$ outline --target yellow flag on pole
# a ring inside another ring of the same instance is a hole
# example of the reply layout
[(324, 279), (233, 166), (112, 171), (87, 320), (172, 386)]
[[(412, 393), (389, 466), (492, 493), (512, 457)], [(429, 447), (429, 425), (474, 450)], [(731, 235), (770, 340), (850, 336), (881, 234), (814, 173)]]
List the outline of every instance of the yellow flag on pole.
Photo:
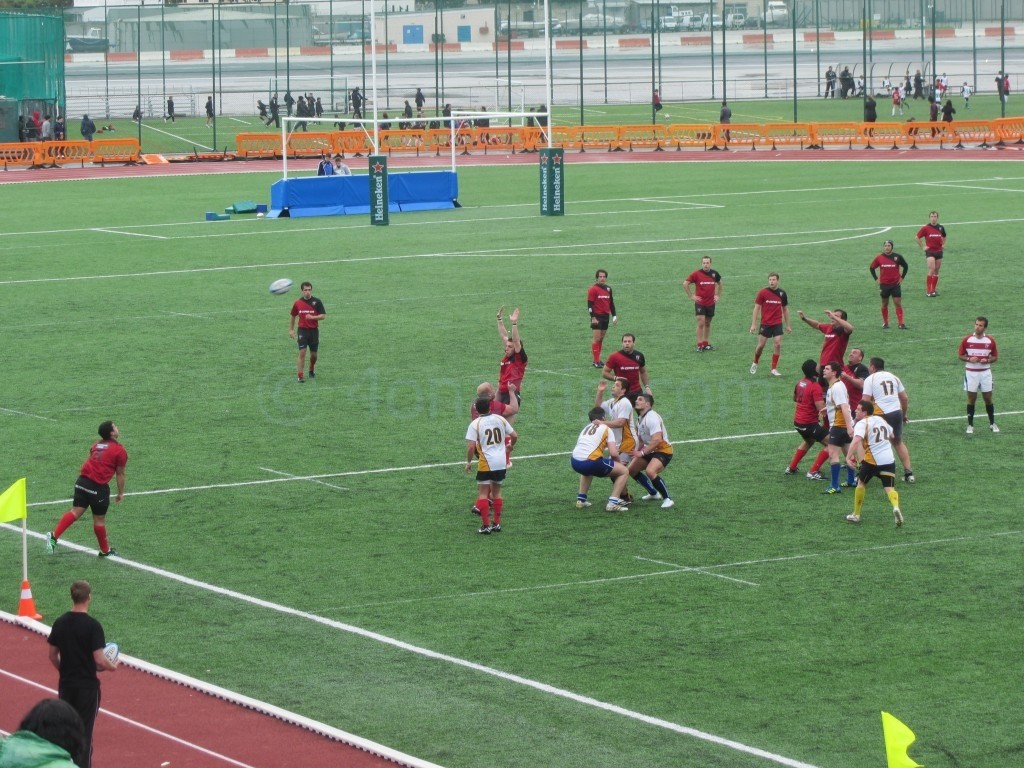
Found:
[(18, 480), (0, 495), (0, 523), (26, 518), (27, 514), (26, 489), (26, 478)]
[(916, 739), (915, 734), (902, 722), (885, 711), (881, 712), (883, 734), (888, 768), (924, 768), (908, 756), (907, 751), (909, 747)]

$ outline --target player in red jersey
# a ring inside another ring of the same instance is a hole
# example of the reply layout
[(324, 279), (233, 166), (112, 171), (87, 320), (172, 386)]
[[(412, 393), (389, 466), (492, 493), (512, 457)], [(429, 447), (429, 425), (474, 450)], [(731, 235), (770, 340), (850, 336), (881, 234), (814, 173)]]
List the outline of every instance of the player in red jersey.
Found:
[[(721, 275), (711, 267), (712, 261), (708, 255), (702, 258), (701, 268), (692, 272), (683, 283), (683, 289), (689, 299), (695, 303), (697, 346), (697, 352), (712, 351), (716, 348), (709, 344), (710, 327), (722, 290)], [(689, 289), (694, 286), (693, 292)]]
[(94, 443), (75, 483), (72, 508), (65, 513), (47, 540), (47, 548), (50, 553), (54, 553), (59, 537), (91, 507), (94, 533), (99, 545), (99, 556), (104, 557), (117, 553), (109, 546), (105, 522), (105, 518), (110, 502), (110, 480), (116, 477), (117, 489), (115, 503), (120, 503), (124, 497), (125, 473), (128, 456), (123, 446), (118, 442), (119, 428), (111, 421), (105, 421), (99, 425), (98, 432), (101, 440)]
[(918, 231), (916, 237), (917, 242), (925, 255), (928, 268), (928, 273), (926, 277), (926, 296), (931, 297), (938, 297), (937, 288), (947, 234), (944, 226), (938, 223), (939, 215), (937, 211), (931, 211), (929, 215), (929, 222)]
[(510, 403), (511, 399), (509, 388), (510, 383), (515, 385), (515, 396), (521, 403), (521, 393), (522, 383), (528, 363), (528, 359), (519, 334), (518, 321), (520, 311), (517, 307), (509, 317), (512, 328), (511, 335), (507, 332), (503, 319), (504, 307), (500, 307), (497, 313), (497, 320), (498, 330), (504, 349), (504, 355), (500, 363), (499, 385), (497, 398), (499, 402)]
[(624, 334), (622, 338), (622, 349), (609, 356), (602, 371), (602, 377), (612, 382), (617, 377), (625, 378), (628, 383), (627, 396), (631, 402), (635, 403), (636, 397), (644, 391), (650, 392), (649, 377), (646, 367), (645, 356), (635, 348), (635, 336), (631, 334)]
[[(871, 263), (869, 269), (872, 277), (879, 286), (881, 299), (881, 311), (883, 322), (882, 329), (889, 329), (889, 298), (893, 300), (899, 329), (907, 330), (903, 315), (901, 285), (909, 270), (909, 265), (902, 255), (893, 251), (894, 245), (893, 240), (885, 240), (883, 246), (883, 252), (877, 255)], [(833, 359), (843, 359), (839, 357)]]
[(298, 320), (298, 371), (297, 378), (299, 383), (304, 383), (304, 372), (306, 352), (308, 347), (310, 353), (309, 368), (309, 379), (315, 378), (315, 367), (318, 356), (319, 334), (318, 323), (327, 315), (322, 301), (312, 295), (312, 282), (305, 281), (301, 285), (301, 297), (295, 301), (290, 313), (289, 336), (296, 339), (296, 320)]
[[(780, 276), (774, 272), (768, 274), (768, 287), (760, 290), (755, 299), (750, 334), (758, 333), (759, 338), (755, 349), (753, 362), (750, 368), (750, 374), (756, 374), (762, 352), (769, 338), (773, 338), (773, 349), (771, 375), (778, 377), (782, 375), (777, 368), (781, 352), (782, 333), (792, 333), (788, 308), (788, 294), (778, 287)], [(760, 326), (758, 322), (760, 314)]]
[(808, 325), (824, 334), (825, 338), (819, 358), (818, 371), (820, 372), (827, 363), (834, 360), (843, 361), (849, 339), (855, 329), (847, 320), (848, 314), (840, 308), (833, 310), (825, 310), (825, 314), (831, 322), (824, 323), (808, 318), (803, 311), (798, 310), (798, 316)]
[[(821, 413), (825, 408), (824, 393), (817, 377), (818, 369), (813, 359), (807, 359), (802, 366), (803, 377), (794, 388), (793, 400), (796, 404), (794, 415), (794, 427), (802, 439), (784, 473), (786, 475), (796, 475), (799, 463), (816, 442), (826, 446), (827, 428), (820, 420)], [(826, 447), (821, 450), (807, 475), (810, 480), (824, 479), (819, 472), (820, 468), (828, 458), (829, 454)]]
[(861, 402), (863, 390), (863, 382), (870, 373), (868, 367), (863, 364), (864, 354), (860, 348), (851, 348), (849, 352), (848, 362), (843, 368), (841, 379), (847, 386), (850, 402)]
[(987, 334), (988, 321), (987, 317), (979, 316), (976, 320), (973, 334), (964, 338), (959, 347), (959, 357), (966, 365), (964, 387), (967, 392), (967, 434), (973, 434), (973, 424), (977, 394), (981, 390), (990, 424), (990, 430), (996, 434), (1000, 431), (995, 422), (995, 414), (992, 393), (993, 388), (991, 366), (998, 358), (998, 350), (995, 340)]
[(611, 287), (607, 285), (608, 271), (599, 268), (595, 275), (596, 283), (589, 288), (587, 296), (587, 303), (591, 329), (593, 334), (592, 346), (593, 366), (597, 368), (602, 368), (604, 364), (601, 360), (601, 352), (605, 335), (610, 321), (613, 325), (617, 324), (617, 315)]

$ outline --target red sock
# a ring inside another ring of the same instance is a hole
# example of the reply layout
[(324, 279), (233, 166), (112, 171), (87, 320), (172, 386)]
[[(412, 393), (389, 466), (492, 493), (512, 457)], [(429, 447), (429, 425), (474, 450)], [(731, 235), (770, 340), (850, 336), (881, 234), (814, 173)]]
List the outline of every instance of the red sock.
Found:
[(790, 470), (795, 472), (800, 462), (809, 450), (809, 449), (802, 447), (797, 449), (789, 466)]
[(53, 535), (54, 533), (55, 538), (59, 538), (77, 519), (70, 511), (63, 516), (54, 530)]
[(494, 506), (493, 510), (494, 512), (494, 523), (499, 525), (501, 521), (501, 517), (503, 506), (503, 498), (498, 498), (493, 500)]
[(896, 314), (898, 323), (902, 325), (904, 322), (904, 313), (902, 307), (896, 307)]
[(486, 497), (480, 497), (477, 501), (476, 508), (480, 510), (481, 514), (481, 521), (482, 527), (487, 527), (489, 523), (490, 508), (489, 501)]
[(772, 362), (771, 366), (772, 370), (776, 370), (778, 366), (778, 362), (780, 357), (781, 356), (777, 354), (772, 354)]
[(810, 469), (811, 474), (818, 472), (824, 463), (828, 460), (829, 454), (828, 449), (822, 449)]
[(600, 358), (602, 346), (602, 342), (595, 342), (591, 344), (592, 348), (593, 362), (596, 363), (600, 362)]
[(884, 324), (889, 325), (889, 312), (888, 307), (883, 307), (881, 310), (882, 319)]
[(109, 544), (105, 525), (98, 525), (94, 522), (94, 532), (101, 552), (105, 552), (109, 551)]

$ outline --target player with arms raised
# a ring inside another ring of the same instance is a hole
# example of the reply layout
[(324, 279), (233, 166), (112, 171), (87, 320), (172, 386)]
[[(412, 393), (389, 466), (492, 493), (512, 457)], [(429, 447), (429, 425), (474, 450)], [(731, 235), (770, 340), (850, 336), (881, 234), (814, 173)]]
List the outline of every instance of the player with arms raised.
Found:
[(515, 396), (521, 403), (521, 391), (522, 383), (528, 363), (528, 359), (518, 329), (518, 322), (520, 311), (517, 307), (509, 317), (512, 329), (510, 335), (504, 324), (503, 315), (504, 307), (500, 307), (497, 313), (497, 320), (498, 330), (504, 349), (504, 355), (500, 363), (498, 395), (497, 399), (503, 403), (511, 403), (509, 384), (515, 384)]

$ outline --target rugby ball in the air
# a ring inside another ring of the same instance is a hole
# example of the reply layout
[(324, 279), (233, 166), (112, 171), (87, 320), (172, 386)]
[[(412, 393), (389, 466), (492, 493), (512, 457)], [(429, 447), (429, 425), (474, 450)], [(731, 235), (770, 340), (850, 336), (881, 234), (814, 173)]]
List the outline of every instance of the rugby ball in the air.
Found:
[(293, 287), (293, 282), (291, 279), (283, 278), (275, 281), (270, 285), (269, 290), (270, 293), (276, 295), (282, 295), (288, 292)]
[(116, 664), (119, 657), (119, 646), (113, 642), (108, 642), (103, 649), (103, 654), (111, 664)]

